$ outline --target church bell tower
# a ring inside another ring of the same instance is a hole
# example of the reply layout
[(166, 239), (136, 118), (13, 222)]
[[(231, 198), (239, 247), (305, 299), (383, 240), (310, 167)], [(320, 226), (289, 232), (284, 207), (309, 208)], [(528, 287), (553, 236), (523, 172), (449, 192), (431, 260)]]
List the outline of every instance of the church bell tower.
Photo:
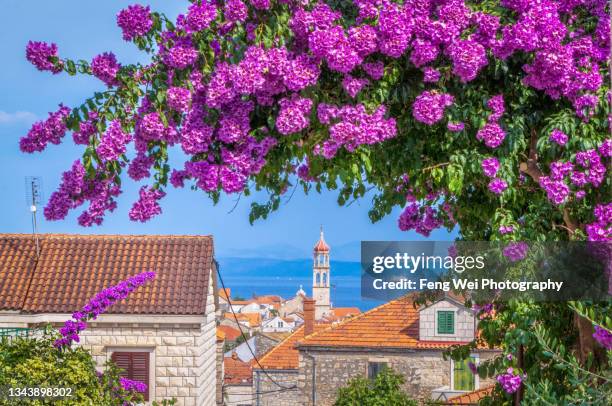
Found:
[(324, 239), (323, 230), (321, 226), (320, 239), (316, 244), (313, 251), (314, 262), (313, 267), (313, 297), (316, 301), (315, 308), (315, 319), (319, 320), (325, 316), (330, 314), (330, 264), (329, 260), (330, 256), (330, 249)]

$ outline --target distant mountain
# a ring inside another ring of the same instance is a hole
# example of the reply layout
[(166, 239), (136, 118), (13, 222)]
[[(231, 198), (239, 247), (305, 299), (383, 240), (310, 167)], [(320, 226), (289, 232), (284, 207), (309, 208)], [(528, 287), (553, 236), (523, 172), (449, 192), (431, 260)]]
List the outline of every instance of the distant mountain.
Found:
[(309, 258), (311, 253), (307, 250), (301, 249), (289, 244), (274, 244), (276, 245), (262, 246), (251, 248), (228, 249), (223, 252), (223, 257), (232, 258), (258, 258), (286, 260), (291, 260), (301, 258)]
[[(219, 263), (222, 276), (236, 277), (294, 278), (311, 278), (313, 263), (311, 259), (297, 259), (287, 260), (268, 258), (255, 257), (249, 258), (223, 257), (217, 259)], [(360, 278), (360, 262), (338, 261), (332, 260), (330, 264), (332, 281), (334, 277), (347, 277)]]

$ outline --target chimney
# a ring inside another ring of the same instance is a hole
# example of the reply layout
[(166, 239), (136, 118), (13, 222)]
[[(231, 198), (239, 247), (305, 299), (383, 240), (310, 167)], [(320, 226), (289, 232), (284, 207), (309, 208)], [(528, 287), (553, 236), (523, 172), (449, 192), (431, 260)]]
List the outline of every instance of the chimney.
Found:
[(304, 317), (304, 337), (314, 333), (315, 315), (315, 304), (316, 300), (311, 298), (305, 298), (303, 303)]

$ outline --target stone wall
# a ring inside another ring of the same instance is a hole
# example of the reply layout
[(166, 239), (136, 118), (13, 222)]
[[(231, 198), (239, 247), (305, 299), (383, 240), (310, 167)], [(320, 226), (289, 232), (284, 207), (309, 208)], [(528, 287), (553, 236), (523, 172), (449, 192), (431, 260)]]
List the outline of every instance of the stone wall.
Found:
[[(472, 341), (474, 337), (475, 325), (475, 319), (472, 311), (464, 307), (449, 301), (443, 300), (421, 310), (419, 316), (419, 339), (433, 341)], [(455, 311), (455, 332), (453, 335), (445, 334), (438, 334), (437, 329), (437, 311), (441, 310)]]
[(249, 385), (223, 385), (223, 396), (224, 404), (230, 406), (238, 406), (255, 405), (252, 392), (252, 387)]
[[(266, 370), (266, 373), (257, 369), (253, 369), (253, 396), (255, 399), (253, 406), (303, 406), (303, 398), (302, 393), (298, 387), (298, 370)], [(291, 389), (283, 389), (281, 386), (285, 388), (293, 388)], [(274, 379), (274, 383), (270, 378)], [(276, 381), (279, 385), (275, 384)]]
[[(336, 399), (338, 389), (347, 385), (349, 380), (358, 376), (367, 377), (368, 362), (386, 362), (389, 367), (402, 374), (406, 379), (402, 389), (416, 399), (430, 399), (434, 389), (450, 385), (451, 367), (451, 361), (443, 359), (441, 351), (393, 352), (371, 351), (318, 351), (309, 349), (307, 354), (300, 350), (300, 365), (298, 381), (298, 386), (303, 396), (301, 404), (313, 406), (312, 393), (313, 356), (315, 365), (315, 380), (316, 406), (328, 406), (333, 404)], [(483, 352), (479, 355), (481, 361), (494, 356), (494, 352)], [(493, 382), (487, 381), (480, 381), (480, 387)]]

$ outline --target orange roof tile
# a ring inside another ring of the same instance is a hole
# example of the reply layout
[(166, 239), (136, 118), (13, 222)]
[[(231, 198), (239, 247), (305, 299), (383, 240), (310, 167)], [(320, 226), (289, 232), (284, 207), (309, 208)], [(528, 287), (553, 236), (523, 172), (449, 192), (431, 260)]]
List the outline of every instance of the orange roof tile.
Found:
[(45, 234), (39, 236), (40, 246), (40, 257), (36, 262), (36, 250), (31, 234), (0, 234), (0, 310), (20, 310), (27, 313), (71, 313), (82, 307), (101, 290), (144, 271), (153, 271), (157, 273), (156, 279), (136, 290), (126, 299), (112, 306), (107, 313), (117, 314), (205, 314), (206, 302), (210, 273), (213, 268), (213, 240), (211, 236), (118, 235), (91, 235)]
[(414, 348), (445, 348), (457, 344), (467, 344), (460, 342), (431, 342), (419, 341), (419, 312), (414, 306), (414, 295), (408, 295), (392, 301), (343, 321), (326, 329), (313, 334), (301, 341), (298, 346), (361, 347)]
[(234, 320), (243, 321), (249, 321), (249, 317), (244, 313), (239, 313), (227, 312), (224, 314), (224, 318), (227, 319), (234, 321)]
[[(259, 361), (260, 365), (265, 369), (298, 369), (299, 365), (299, 353), (296, 347), (296, 343), (304, 338), (304, 326), (301, 326), (276, 346), (269, 350)], [(328, 327), (330, 324), (315, 324), (315, 333)]]
[(265, 295), (263, 296), (259, 296), (253, 299), (252, 302), (253, 302), (261, 304), (278, 304), (282, 302), (282, 298), (280, 296), (276, 295)]
[(249, 322), (249, 326), (252, 327), (256, 327), (260, 325), (262, 320), (261, 318), (261, 314), (259, 313), (250, 312), (246, 312), (244, 313), (239, 313), (242, 315), (246, 316), (246, 317)]
[(224, 357), (224, 385), (231, 385), (252, 384), (252, 368), (250, 363), (244, 362), (238, 358), (233, 356), (231, 357)]
[(357, 315), (361, 313), (360, 309), (356, 307), (341, 307), (339, 308), (332, 308), (331, 310), (333, 315), (337, 317), (338, 318), (343, 318)]
[(231, 289), (229, 288), (222, 288), (224, 289), (219, 289), (218, 294), (219, 297), (227, 301), (230, 297), (231, 299)]
[(229, 341), (234, 341), (239, 337), (241, 336), (241, 332), (239, 330), (227, 325), (220, 325), (218, 326), (217, 327), (217, 331), (221, 331), (224, 335), (225, 339)]
[(473, 405), (478, 404), (480, 400), (492, 393), (494, 386), (495, 385), (491, 385), (477, 390), (456, 396), (448, 399), (447, 404), (452, 405)]
[(216, 338), (218, 342), (220, 341), (224, 341), (226, 337), (225, 333), (221, 330), (218, 328), (217, 327), (216, 334)]

